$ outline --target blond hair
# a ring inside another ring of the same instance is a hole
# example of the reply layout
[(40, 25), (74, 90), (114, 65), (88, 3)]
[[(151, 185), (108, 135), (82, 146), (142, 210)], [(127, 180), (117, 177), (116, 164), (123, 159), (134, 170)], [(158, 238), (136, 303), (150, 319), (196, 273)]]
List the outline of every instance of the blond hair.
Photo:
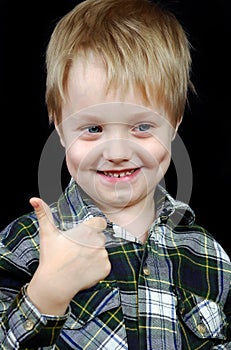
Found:
[(108, 89), (118, 87), (125, 90), (131, 85), (138, 90), (146, 103), (151, 105), (154, 101), (163, 107), (174, 126), (180, 120), (184, 112), (187, 101), (188, 88), (192, 85), (190, 78), (191, 62), (190, 45), (183, 27), (172, 13), (156, 4), (147, 0), (86, 0), (76, 6), (57, 23), (48, 44), (46, 58), (47, 74), (46, 101), (50, 120), (59, 123), (62, 118), (62, 106), (65, 100), (68, 76), (72, 63), (80, 55), (92, 52), (101, 58), (106, 68)]

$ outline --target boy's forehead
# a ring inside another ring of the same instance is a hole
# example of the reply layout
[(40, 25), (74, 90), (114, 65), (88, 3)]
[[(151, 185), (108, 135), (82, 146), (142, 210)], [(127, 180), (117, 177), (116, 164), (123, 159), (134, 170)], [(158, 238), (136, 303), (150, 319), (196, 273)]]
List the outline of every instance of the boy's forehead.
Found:
[(80, 116), (80, 111), (85, 113), (85, 115), (90, 113), (101, 116), (108, 115), (117, 118), (119, 114), (126, 116), (139, 114), (156, 113), (163, 115), (167, 118), (166, 114), (161, 106), (157, 106), (153, 97), (151, 104), (145, 100), (139, 88), (129, 83), (126, 89), (122, 88), (120, 84), (116, 87), (112, 85), (108, 88), (107, 74), (105, 65), (100, 57), (91, 52), (85, 56), (81, 55), (74, 59), (69, 72), (66, 101), (64, 102), (62, 110), (62, 120), (74, 115)]
[(105, 66), (100, 58), (92, 54), (85, 57), (81, 55), (77, 58), (73, 60), (69, 73), (68, 80), (68, 84), (69, 88), (75, 87), (78, 83), (79, 87), (86, 88), (90, 86), (94, 83), (103, 87), (105, 86), (106, 80), (106, 71)]
[(101, 103), (89, 106), (85, 108), (78, 110), (68, 117), (75, 118), (75, 117), (80, 118), (83, 116), (90, 117), (92, 116), (97, 117), (106, 117), (113, 116), (111, 117), (125, 116), (134, 117), (146, 116), (150, 116), (154, 114), (158, 115), (162, 117), (158, 110), (155, 111), (143, 105), (136, 104), (122, 101), (117, 101), (115, 102), (109, 102)]
[[(100, 56), (90, 51), (86, 56), (80, 53), (73, 61), (68, 76), (68, 93), (70, 97), (86, 96), (91, 98), (91, 93), (102, 100), (98, 102), (104, 102), (104, 100), (111, 101), (117, 100), (118, 101), (125, 100), (126, 98), (131, 100), (128, 102), (133, 102), (135, 101), (130, 99), (136, 97), (140, 94), (139, 98), (143, 100), (143, 96), (137, 86), (132, 81), (132, 77), (126, 76), (126, 80), (121, 74), (121, 81), (116, 84), (113, 78), (109, 87), (108, 83), (111, 79), (107, 69), (106, 64)], [(118, 74), (116, 74), (116, 75), (118, 79)]]

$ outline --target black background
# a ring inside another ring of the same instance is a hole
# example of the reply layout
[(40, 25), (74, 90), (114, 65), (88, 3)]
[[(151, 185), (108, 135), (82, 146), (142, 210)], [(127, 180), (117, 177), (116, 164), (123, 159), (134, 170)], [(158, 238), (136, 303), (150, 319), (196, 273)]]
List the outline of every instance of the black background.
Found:
[[(189, 153), (193, 170), (193, 189), (190, 203), (196, 214), (197, 222), (211, 232), (231, 256), (230, 229), (230, 164), (230, 68), (231, 18), (228, 0), (212, 1), (206, 0), (183, 0), (181, 1), (160, 1), (173, 11), (186, 30), (193, 48), (192, 53), (193, 61), (192, 80), (196, 88), (198, 97), (190, 96), (190, 109), (187, 108), (183, 122), (179, 129), (179, 133)], [(57, 20), (73, 7), (78, 2), (72, 0), (58, 1), (20, 1), (1, 0), (0, 8), (1, 38), (0, 54), (1, 81), (1, 196), (0, 229), (7, 225), (10, 221), (32, 209), (28, 201), (31, 196), (39, 195), (38, 182), (38, 166), (41, 152), (46, 141), (53, 129), (49, 126), (44, 98), (45, 88), (45, 70), (44, 61), (47, 42)], [(63, 173), (63, 180), (64, 186), (68, 177), (64, 166)], [(171, 172), (169, 178), (171, 183)]]

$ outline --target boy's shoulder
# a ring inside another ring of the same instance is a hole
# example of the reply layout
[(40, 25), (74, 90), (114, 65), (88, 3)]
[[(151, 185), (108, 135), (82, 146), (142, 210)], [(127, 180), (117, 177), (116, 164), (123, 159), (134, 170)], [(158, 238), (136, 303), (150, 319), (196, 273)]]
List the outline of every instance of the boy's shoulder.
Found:
[(230, 259), (224, 249), (211, 232), (197, 222), (195, 213), (191, 207), (186, 203), (182, 201), (174, 199), (165, 189), (160, 186), (158, 188), (158, 214), (159, 224), (162, 228), (164, 232), (164, 238), (167, 246), (169, 245), (170, 249), (176, 249), (179, 255), (183, 259), (184, 254), (193, 256), (193, 260), (197, 256), (199, 260), (204, 258), (206, 259), (209, 257), (214, 260), (221, 259), (229, 262)]
[(13, 251), (16, 255), (23, 251), (31, 246), (37, 247), (39, 243), (39, 234), (38, 236), (39, 226), (38, 221), (35, 214), (32, 210), (31, 212), (25, 214), (15, 219), (6, 226), (0, 233), (0, 244), (5, 247), (9, 251)]

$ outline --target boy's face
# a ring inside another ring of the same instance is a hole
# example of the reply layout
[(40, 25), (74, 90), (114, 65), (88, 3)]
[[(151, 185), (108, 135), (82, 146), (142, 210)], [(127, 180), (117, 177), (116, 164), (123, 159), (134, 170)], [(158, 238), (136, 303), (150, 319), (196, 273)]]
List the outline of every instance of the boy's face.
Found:
[(153, 202), (153, 197), (156, 186), (164, 175), (169, 165), (171, 157), (171, 142), (173, 134), (173, 128), (166, 118), (161, 117), (156, 106), (143, 106), (142, 97), (134, 91), (129, 91), (125, 95), (121, 95), (119, 90), (111, 90), (105, 95), (105, 73), (103, 65), (98, 61), (92, 58), (84, 67), (81, 60), (74, 64), (70, 72), (68, 87), (68, 99), (63, 107), (62, 140), (66, 150), (66, 160), (68, 169), (71, 175), (102, 211), (119, 210), (127, 207), (141, 205), (147, 201)]

